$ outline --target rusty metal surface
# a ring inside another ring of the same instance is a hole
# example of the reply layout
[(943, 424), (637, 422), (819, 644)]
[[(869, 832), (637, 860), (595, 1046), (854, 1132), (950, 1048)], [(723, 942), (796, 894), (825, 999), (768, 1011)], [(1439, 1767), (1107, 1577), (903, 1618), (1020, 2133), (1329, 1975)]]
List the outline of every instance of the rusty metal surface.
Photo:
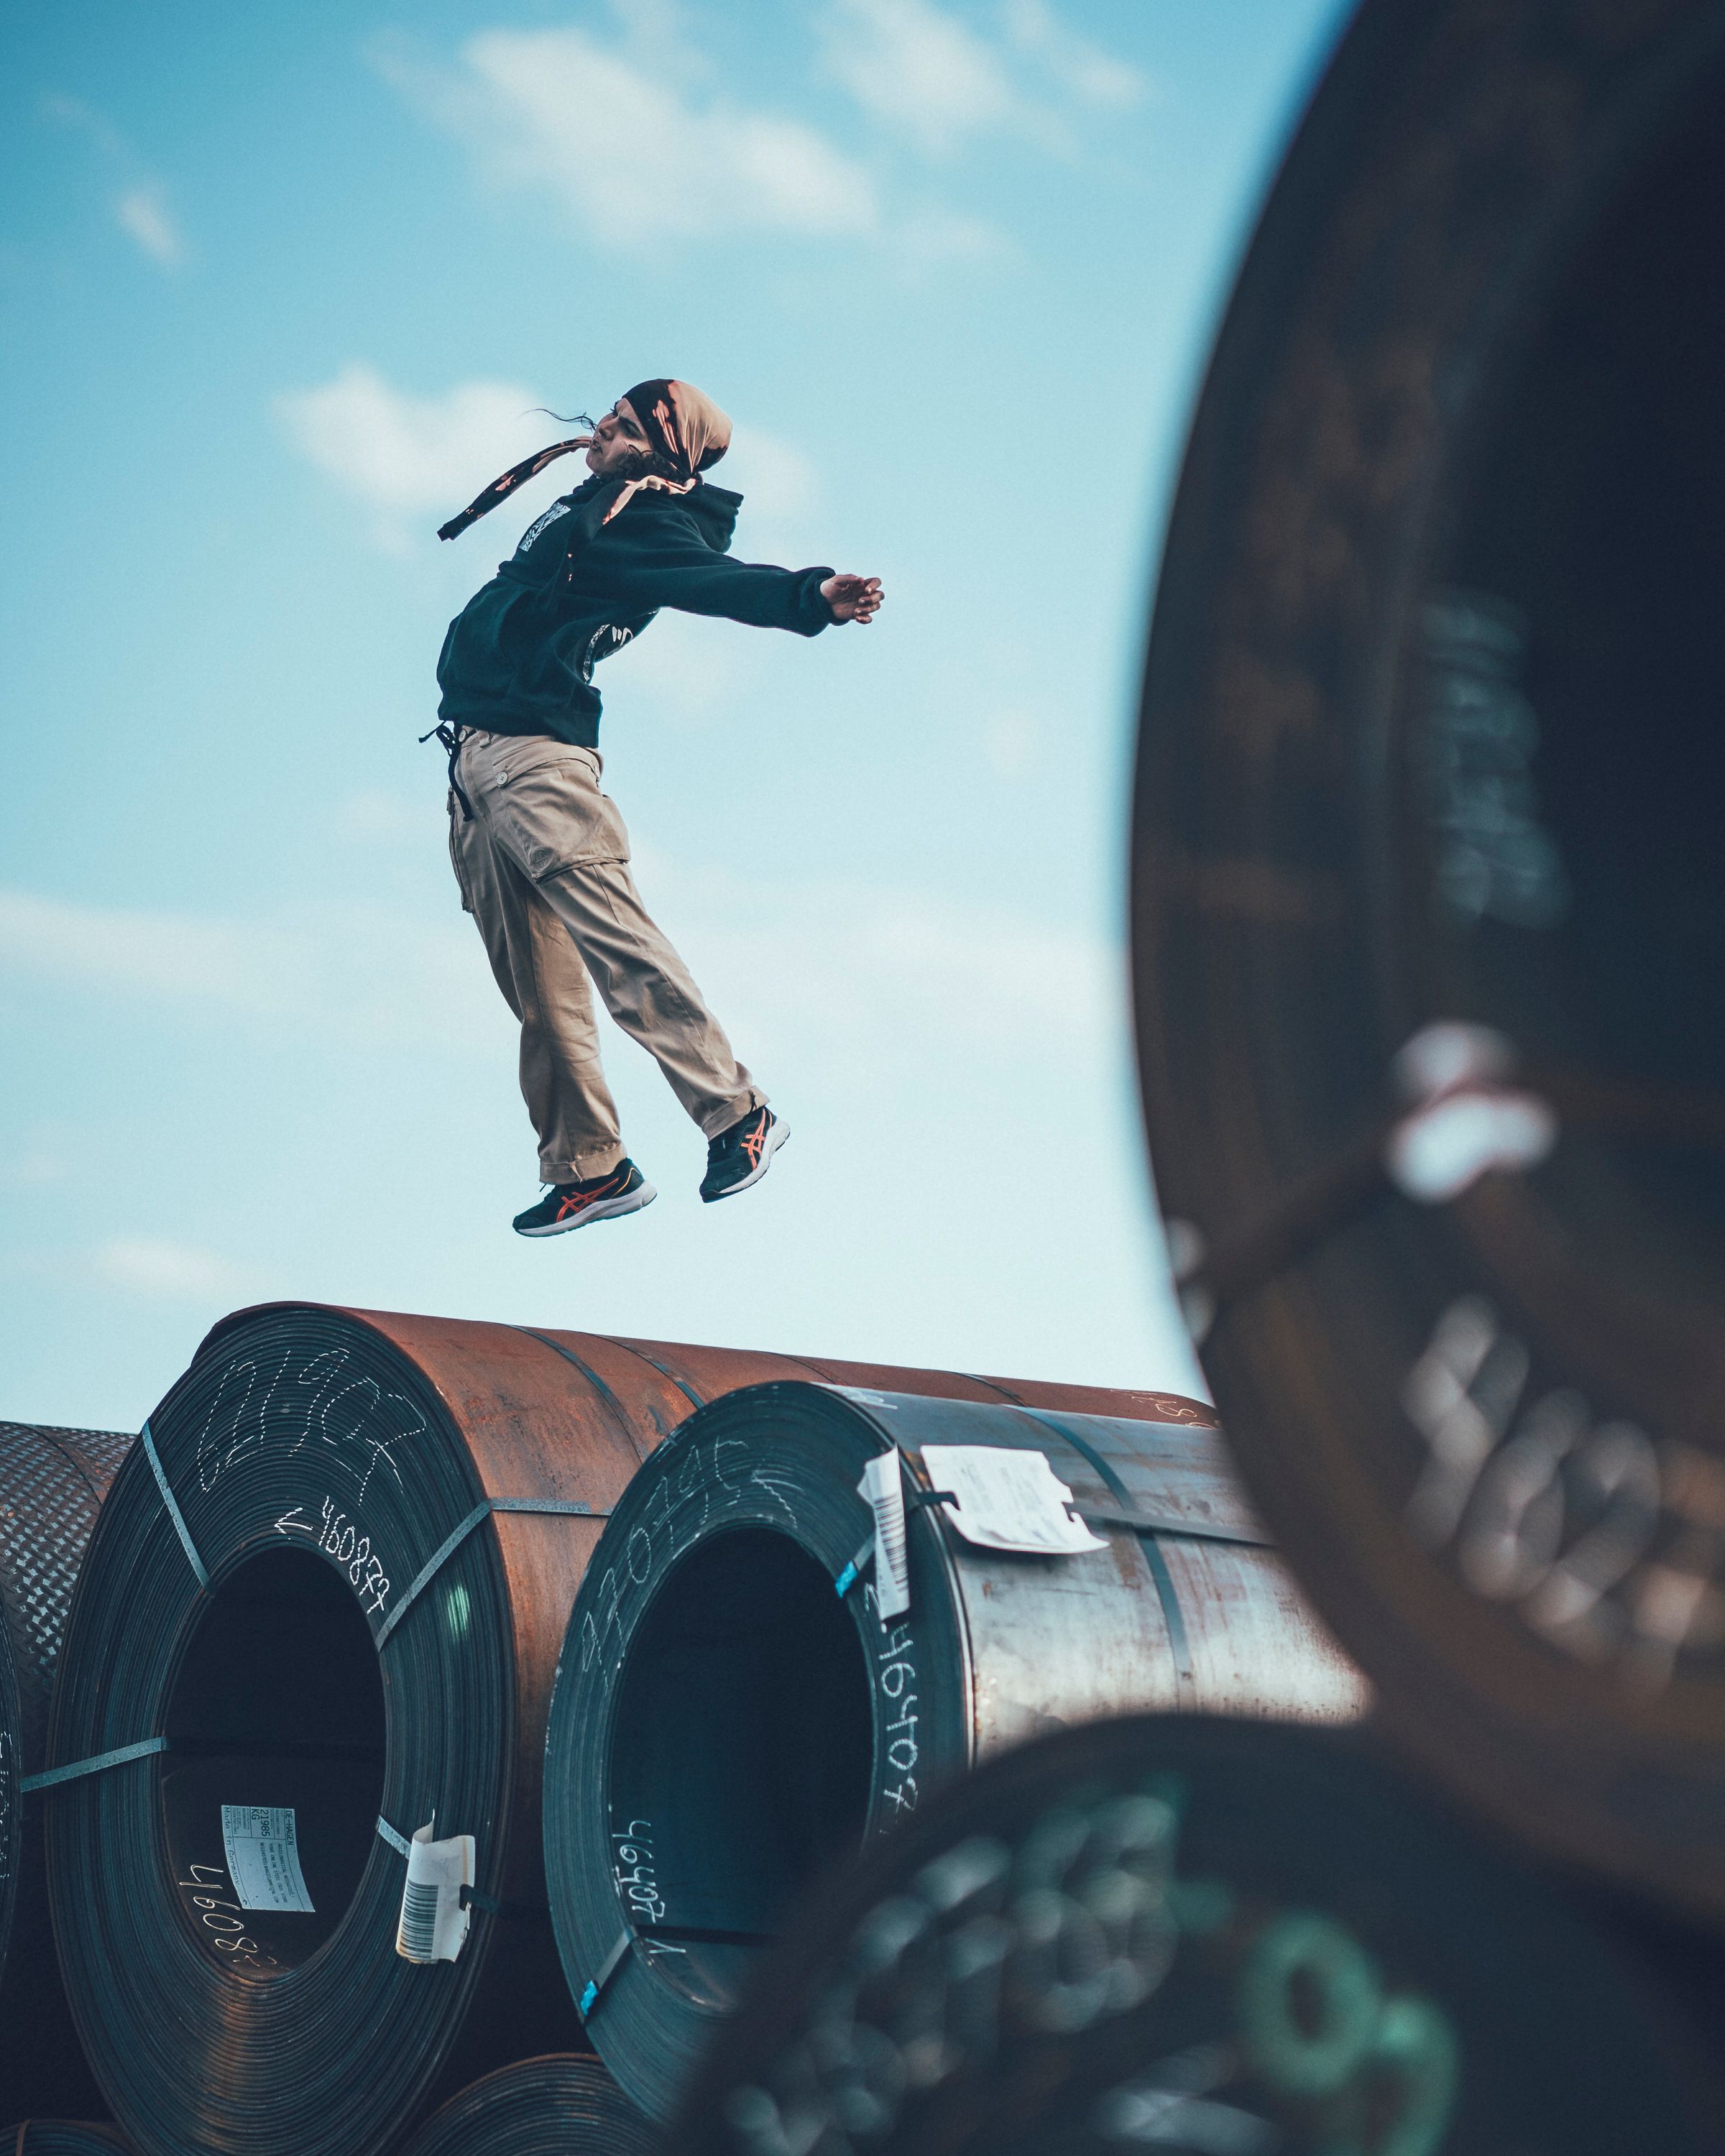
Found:
[[(224, 1319), (151, 1419), (153, 1443), (210, 1587), (202, 1589), (141, 1454), (117, 1478), (71, 1618), (52, 1741), (56, 1765), (162, 1736), (167, 1750), (59, 1787), (49, 1796), (50, 1859), (75, 2015), (111, 2107), (144, 2156), (177, 2156), (187, 2147), (243, 2156), (379, 2156), (425, 2107), (515, 2056), (580, 2045), (547, 1921), (540, 1811), (546, 1710), (571, 1604), (605, 1518), (644, 1461), (699, 1404), (732, 1387), (788, 1376), (893, 1383), (975, 1399), (1060, 1397), (1061, 1389), (403, 1314), (275, 1303)], [(434, 1813), (441, 1832), (475, 1834), (481, 1896), (460, 1960), (428, 1977), (393, 1952), (402, 1862), (373, 1830), (377, 1814), (407, 1833)], [(218, 1802), (295, 1805), (307, 1876), (322, 1879), (309, 1912), (242, 1912), (226, 1883)], [(415, 1582), (474, 1508), (490, 1501), (582, 1506), (579, 1512), (492, 1512), (415, 1591)], [(1209, 1409), (1173, 1396), (1086, 1394), (1127, 1417), (1149, 1409), (1208, 1422)]]
[[(982, 1404), (999, 1402), (1164, 1422), (1183, 1432), (1214, 1429), (1214, 1409), (1185, 1395), (1147, 1390), (1122, 1391), (883, 1365), (353, 1310), (347, 1313), (388, 1337), (435, 1386), (463, 1435), (486, 1495), (583, 1497), (608, 1513), (643, 1460), (701, 1404), (751, 1384), (801, 1379)], [(538, 1815), (544, 1731), (567, 1615), (602, 1528), (517, 1515), (495, 1521), (515, 1624), (519, 1825), (507, 1891), (514, 1899), (544, 1895)]]
[[(1274, 1549), (1209, 1540), (1207, 1529), (1256, 1527), (1216, 1430), (1164, 1428), (1084, 1413), (1040, 1412), (1033, 1417), (989, 1407), (932, 1403), (872, 1415), (884, 1439), (891, 1432), (925, 1489), (932, 1486), (920, 1452), (928, 1444), (985, 1445), (1043, 1453), (1107, 1547), (1096, 1553), (1048, 1562), (981, 1549), (966, 1541), (944, 1507), (925, 1512), (939, 1532), (967, 1650), (967, 1686), (972, 1701), (971, 1761), (979, 1760), (1049, 1728), (1130, 1712), (1181, 1711), (1348, 1723), (1368, 1711), (1370, 1691), (1312, 1612)], [(1117, 1509), (1190, 1526), (1142, 1532), (1109, 1522)]]
[[(1725, 472), (1713, 408), (1725, 316), (1692, 262), (1717, 254), (1725, 107), (1725, 9), (1712, 0), (1368, 0), (1341, 49), (1271, 197), (1228, 315), (1196, 420), (1166, 550), (1145, 681), (1135, 809), (1132, 936), (1140, 1069), (1159, 1193), (1190, 1243), (1254, 1259), (1202, 1352), (1244, 1477), (1314, 1601), (1378, 1684), (1380, 1708), (1428, 1771), (1543, 1850), (1725, 1923), (1725, 1190), (1716, 1122), (1722, 1086), (1719, 667), (1712, 601), (1725, 562), (1716, 512)], [(1391, 1060), (1417, 1029), (1441, 1019), (1492, 1027), (1550, 1086), (1561, 1137), (1546, 1162), (1426, 1207), (1393, 1193), (1366, 1138), (1395, 1107)], [(1315, 1210), (1305, 1201), (1358, 1158), (1371, 1202)]]

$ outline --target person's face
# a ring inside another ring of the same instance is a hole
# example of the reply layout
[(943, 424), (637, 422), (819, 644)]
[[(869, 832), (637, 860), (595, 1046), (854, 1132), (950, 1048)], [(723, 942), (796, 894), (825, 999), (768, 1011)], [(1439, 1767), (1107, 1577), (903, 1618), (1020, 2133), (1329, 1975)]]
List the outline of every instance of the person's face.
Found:
[(626, 466), (639, 454), (645, 454), (649, 446), (647, 436), (626, 398), (596, 423), (593, 443), (584, 455), (589, 471), (603, 477)]

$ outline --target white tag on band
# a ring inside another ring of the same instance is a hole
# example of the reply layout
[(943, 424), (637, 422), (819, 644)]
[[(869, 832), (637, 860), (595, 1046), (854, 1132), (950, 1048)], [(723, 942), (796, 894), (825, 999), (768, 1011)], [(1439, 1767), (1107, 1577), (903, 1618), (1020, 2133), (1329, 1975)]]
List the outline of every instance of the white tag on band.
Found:
[(967, 1540), (977, 1547), (1034, 1554), (1070, 1555), (1107, 1547), (1067, 1509), (1074, 1502), (1070, 1489), (1055, 1476), (1045, 1455), (1038, 1450), (1002, 1447), (926, 1445), (921, 1450), (924, 1467), (936, 1491), (950, 1491), (957, 1504), (942, 1507), (944, 1515)]
[(467, 1937), (470, 1912), (462, 1906), (461, 1889), (473, 1887), (475, 1878), (475, 1841), (470, 1834), (434, 1841), (434, 1823), (417, 1830), (408, 1846), (407, 1872), (396, 1943), (397, 1953), (418, 1964), (456, 1959)]
[(910, 1609), (910, 1599), (901, 1456), (896, 1447), (870, 1459), (857, 1487), (860, 1493), (870, 1506), (875, 1518), (875, 1569), (877, 1610), (883, 1620), (902, 1614)]
[(315, 1912), (298, 1858), (295, 1809), (290, 1807), (223, 1805), (220, 1808), (226, 1864), (236, 1901), (247, 1910)]

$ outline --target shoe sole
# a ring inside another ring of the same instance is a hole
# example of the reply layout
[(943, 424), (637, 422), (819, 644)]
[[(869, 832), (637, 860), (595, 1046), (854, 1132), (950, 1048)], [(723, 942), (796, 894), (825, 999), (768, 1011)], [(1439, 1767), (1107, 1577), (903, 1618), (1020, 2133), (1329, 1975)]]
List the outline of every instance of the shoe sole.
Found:
[(702, 1192), (703, 1201), (708, 1203), (716, 1202), (741, 1194), (757, 1183), (768, 1171), (773, 1156), (789, 1137), (788, 1127), (781, 1121), (776, 1121), (769, 1130), (760, 1161), (746, 1178), (723, 1190), (711, 1194)]
[(517, 1228), (514, 1231), (527, 1239), (541, 1239), (573, 1231), (594, 1222), (632, 1213), (643, 1209), (657, 1197), (656, 1188), (645, 1183), (640, 1188), (615, 1199), (599, 1201), (570, 1219), (539, 1227)]

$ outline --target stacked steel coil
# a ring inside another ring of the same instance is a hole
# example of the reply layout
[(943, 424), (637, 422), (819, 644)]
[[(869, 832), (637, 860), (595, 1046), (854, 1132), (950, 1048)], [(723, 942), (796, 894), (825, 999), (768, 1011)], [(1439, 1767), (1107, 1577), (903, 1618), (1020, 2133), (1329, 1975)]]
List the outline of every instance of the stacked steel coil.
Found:
[[(552, 1907), (564, 1967), (593, 2043), (631, 2098), (661, 2118), (797, 1897), (820, 1871), (912, 1817), (931, 1791), (989, 1754), (1046, 1729), (1151, 1707), (1347, 1722), (1365, 1706), (1363, 1684), (1308, 1612), (1233, 1483), (1216, 1430), (1200, 1423), (916, 1398), (892, 1392), (783, 1383), (742, 1390), (706, 1406), (660, 1449), (615, 1507), (572, 1613), (547, 1736), (546, 1851)], [(939, 1486), (941, 1447), (981, 1448), (986, 1462), (1050, 1463), (1090, 1528), (1091, 1549), (1056, 1556), (977, 1547)], [(870, 1507), (857, 1488), (870, 1463), (886, 1458), (908, 1487), (908, 1607), (883, 1619)]]
[(46, 2118), (30, 2118), (0, 2130), (0, 2150), (6, 2156), (131, 2156), (130, 2146), (114, 2128), (95, 2123)]
[(0, 1422), (0, 2104), (22, 2110), (76, 2111), (101, 2108), (68, 2015), (55, 1961), (47, 1898), (42, 1825), (44, 1796), (21, 1788), (44, 1764), (52, 1685), (73, 1589), (103, 1498), (132, 1440), (116, 1434)]
[(413, 2133), (402, 2156), (652, 2156), (660, 2145), (658, 2133), (621, 2093), (603, 2066), (589, 2055), (564, 2054), (526, 2059), (486, 2076), (444, 2104)]
[(1206, 1367), (1249, 1488), (1316, 1603), (1378, 1686), (1383, 1711), (1427, 1768), (1531, 1843), (1716, 1922), (1725, 1920), (1725, 1387), (1717, 1312), (1725, 1285), (1725, 1009), (1716, 983), (1725, 921), (1717, 591), (1725, 572), (1725, 439), (1717, 424), (1725, 305), (1711, 275), (1725, 213), (1725, 11), (1713, 0), (1368, 0), (1301, 130), (1241, 275), (1204, 392), (1169, 534), (1146, 678), (1135, 817), (1133, 930), (1141, 1075), (1158, 1181)]
[[(51, 1738), (58, 1765), (106, 1761), (50, 1793), (49, 1859), (63, 1962), (78, 2027), (112, 2111), (145, 2155), (347, 2156), (386, 2148), (428, 2105), (519, 2056), (580, 2045), (547, 1913), (539, 1810), (546, 1707), (571, 1604), (600, 1527), (649, 1452), (703, 1399), (742, 1383), (801, 1376), (986, 1399), (1044, 1399), (1050, 1389), (482, 1325), (279, 1304), (219, 1325), (148, 1424), (104, 1512), (68, 1629)], [(474, 1837), (465, 1943), (456, 1958), (420, 1966), (395, 1951), (404, 1905), (404, 1840), (434, 1821), (436, 1838)], [(292, 1845), (292, 1876), (242, 1896), (224, 1808)], [(1127, 1413), (1158, 1411), (1158, 1396), (1089, 1395)]]
[(1546, 1885), (1486, 1845), (1348, 1737), (1314, 1730), (1165, 1717), (1105, 1722), (1022, 1748), (952, 1789), (808, 1907), (691, 2087), (666, 2144), (680, 2156), (1098, 2156), (1151, 2145), (1225, 2156), (1326, 2156), (1326, 2152), (1563, 2151), (1565, 2156), (1706, 2156), (1725, 2143), (1716, 2030), (1636, 1959), (1605, 1946)]

